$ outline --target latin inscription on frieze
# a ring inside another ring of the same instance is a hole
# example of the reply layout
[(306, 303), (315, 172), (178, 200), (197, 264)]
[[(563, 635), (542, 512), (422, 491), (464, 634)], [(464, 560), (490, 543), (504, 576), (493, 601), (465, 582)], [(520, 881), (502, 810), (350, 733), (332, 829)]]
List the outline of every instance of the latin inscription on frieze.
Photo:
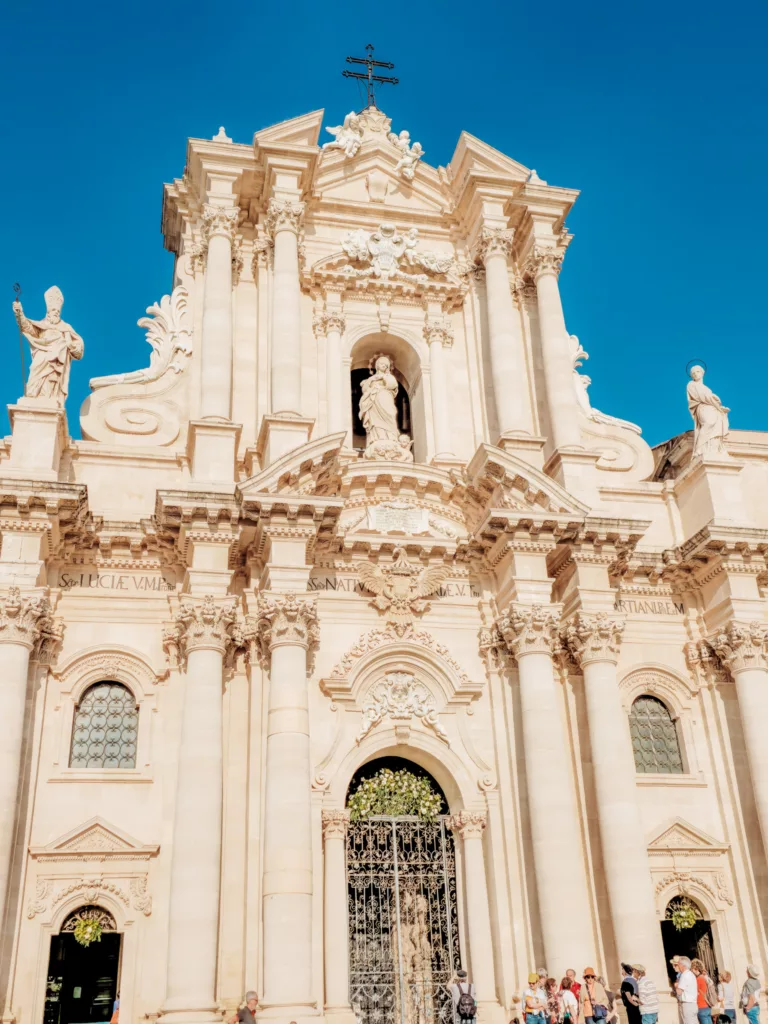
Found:
[[(334, 574), (320, 574), (309, 577), (307, 589), (312, 592), (339, 592), (364, 594), (362, 585), (356, 576), (341, 576)], [(435, 596), (450, 598), (479, 598), (482, 594), (477, 586), (465, 581), (447, 581), (435, 592)]]
[(684, 614), (685, 610), (683, 604), (668, 600), (620, 599), (613, 605), (616, 611), (631, 614), (636, 614), (656, 616), (674, 616)]
[(103, 572), (96, 571), (86, 572), (78, 572), (64, 571), (59, 574), (58, 585), (62, 590), (72, 590), (76, 589), (106, 591), (118, 591), (130, 594), (169, 592), (176, 590), (174, 581), (160, 575), (140, 575), (131, 573)]

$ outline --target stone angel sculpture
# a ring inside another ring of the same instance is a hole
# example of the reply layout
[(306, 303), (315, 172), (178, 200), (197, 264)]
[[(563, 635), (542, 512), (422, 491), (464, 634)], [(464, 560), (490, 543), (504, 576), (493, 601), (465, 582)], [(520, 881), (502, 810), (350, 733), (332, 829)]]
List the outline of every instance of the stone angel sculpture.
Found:
[(690, 371), (691, 379), (687, 386), (688, 407), (694, 422), (694, 435), (693, 458), (717, 457), (728, 458), (725, 442), (729, 432), (729, 424), (728, 415), (730, 411), (703, 381), (705, 370), (701, 365), (694, 365)]
[(410, 143), (410, 135), (407, 130), (403, 130), (398, 134), (391, 131), (388, 135), (388, 140), (400, 151), (400, 157), (394, 170), (408, 180), (414, 180), (416, 165), (424, 155), (424, 150), (419, 142)]
[(346, 115), (343, 125), (325, 128), (327, 132), (334, 136), (333, 140), (324, 144), (322, 150), (328, 150), (338, 149), (343, 151), (346, 158), (354, 158), (363, 144), (363, 131), (360, 117), (352, 111)]
[(365, 562), (358, 566), (359, 579), (364, 589), (375, 595), (372, 604), (380, 611), (385, 613), (388, 620), (402, 633), (413, 621), (416, 614), (421, 614), (429, 608), (428, 598), (437, 592), (450, 575), (450, 569), (444, 566), (433, 566), (422, 568), (410, 564), (404, 549), (398, 546), (393, 552), (393, 564), (384, 567)]
[(63, 405), (67, 395), (71, 361), (81, 359), (84, 351), (83, 340), (70, 325), (60, 319), (64, 298), (60, 289), (54, 285), (44, 293), (47, 311), (44, 320), (34, 321), (27, 318), (19, 301), (13, 302), (13, 310), (20, 329), (30, 346), (32, 362), (25, 388), (25, 397), (32, 398), (52, 399)]

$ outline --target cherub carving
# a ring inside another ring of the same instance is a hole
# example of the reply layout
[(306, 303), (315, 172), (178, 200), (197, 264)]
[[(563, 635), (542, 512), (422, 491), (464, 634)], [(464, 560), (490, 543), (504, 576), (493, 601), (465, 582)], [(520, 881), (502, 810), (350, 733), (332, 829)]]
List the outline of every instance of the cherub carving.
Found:
[(429, 607), (429, 602), (425, 599), (436, 593), (451, 573), (444, 565), (420, 568), (409, 563), (405, 550), (399, 546), (393, 553), (394, 560), (391, 566), (384, 567), (363, 562), (358, 568), (359, 579), (364, 589), (375, 595), (372, 604), (380, 611), (386, 613), (387, 620), (392, 623), (398, 635), (403, 635), (417, 614), (423, 614)]
[(322, 150), (341, 149), (347, 158), (353, 158), (362, 146), (363, 138), (363, 130), (359, 116), (353, 110), (345, 116), (343, 126), (327, 127), (326, 131), (334, 136), (333, 140), (324, 144)]
[(400, 151), (400, 157), (394, 170), (408, 180), (413, 180), (417, 163), (424, 155), (424, 150), (419, 142), (410, 143), (410, 135), (407, 130), (403, 130), (398, 134), (391, 131), (388, 135), (388, 140)]

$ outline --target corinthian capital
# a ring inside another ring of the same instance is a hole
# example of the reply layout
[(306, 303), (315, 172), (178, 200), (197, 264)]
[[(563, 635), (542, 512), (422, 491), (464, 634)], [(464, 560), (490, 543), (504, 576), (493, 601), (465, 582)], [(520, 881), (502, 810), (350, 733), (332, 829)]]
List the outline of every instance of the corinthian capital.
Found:
[(322, 819), (323, 835), (325, 840), (332, 839), (345, 839), (350, 819), (350, 814), (348, 810), (322, 810)]
[(344, 315), (341, 311), (322, 311), (315, 314), (313, 321), (313, 327), (316, 335), (324, 335), (328, 332), (335, 331), (342, 335), (346, 326), (346, 319)]
[(513, 605), (497, 619), (496, 625), (509, 650), (517, 660), (528, 654), (543, 653), (553, 656), (561, 651), (559, 632), (560, 617), (559, 611), (540, 605)]
[(464, 810), (447, 818), (446, 824), (449, 829), (460, 834), (463, 839), (481, 838), (487, 823), (487, 818), (485, 813), (481, 812), (473, 812)]
[(40, 652), (52, 654), (52, 649), (60, 639), (62, 631), (61, 626), (51, 615), (51, 606), (48, 598), (42, 595), (22, 596), (19, 586), (11, 586), (4, 600), (0, 601), (0, 643), (15, 643)]
[(203, 211), (203, 226), (202, 235), (206, 243), (213, 237), (218, 236), (225, 237), (231, 242), (235, 233), (239, 211), (235, 208), (217, 206), (206, 204)]
[(257, 611), (257, 627), (263, 652), (266, 656), (277, 647), (285, 644), (301, 646), (308, 650), (317, 644), (319, 637), (316, 602), (314, 598), (298, 598), (293, 592), (284, 595), (274, 596), (259, 595)]
[(163, 639), (165, 647), (174, 649), (183, 662), (194, 649), (214, 649), (225, 655), (235, 641), (236, 603), (234, 597), (218, 601), (211, 595), (206, 595), (201, 601), (190, 599), (183, 601), (170, 627), (165, 631)]
[(563, 641), (576, 661), (583, 667), (593, 662), (606, 661), (614, 664), (618, 662), (619, 651), (625, 624), (623, 620), (610, 617), (602, 611), (594, 615), (579, 613), (562, 627), (561, 635)]
[(524, 269), (536, 282), (543, 275), (549, 273), (558, 276), (560, 271), (565, 253), (565, 248), (561, 246), (547, 247), (535, 245), (526, 260)]
[(273, 236), (281, 231), (286, 230), (298, 235), (305, 209), (305, 203), (286, 199), (273, 198), (269, 200), (267, 219), (267, 230)]
[(742, 623), (731, 621), (724, 630), (711, 637), (709, 642), (722, 662), (733, 675), (745, 670), (760, 669), (765, 670), (768, 666), (766, 655), (766, 642), (768, 638), (768, 626), (760, 622)]
[(424, 336), (427, 343), (438, 342), (445, 348), (449, 348), (453, 345), (454, 335), (449, 323), (445, 320), (428, 320), (424, 324)]
[(505, 258), (511, 254), (514, 235), (514, 231), (509, 229), (484, 227), (476, 246), (475, 257), (478, 262), (484, 263), (487, 257), (499, 254), (503, 255)]

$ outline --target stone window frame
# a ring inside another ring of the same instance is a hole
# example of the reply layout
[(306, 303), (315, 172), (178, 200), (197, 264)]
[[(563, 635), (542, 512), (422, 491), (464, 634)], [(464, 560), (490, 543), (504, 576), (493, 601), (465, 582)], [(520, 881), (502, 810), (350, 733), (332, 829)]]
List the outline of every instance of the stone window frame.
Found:
[[(125, 647), (110, 646), (92, 648), (79, 652), (53, 674), (54, 689), (51, 712), (53, 717), (51, 728), (53, 752), (53, 759), (48, 782), (151, 782), (153, 778), (153, 741), (155, 731), (154, 714), (157, 710), (156, 687), (164, 677), (158, 674), (145, 655)], [(76, 709), (89, 688), (98, 682), (115, 682), (123, 685), (132, 693), (138, 708), (138, 730), (135, 768), (86, 768), (69, 766), (72, 737)]]
[[(668, 717), (669, 724), (671, 723), (679, 759), (679, 768), (668, 772), (658, 772), (641, 771), (637, 765), (637, 758), (635, 758), (636, 774), (662, 774), (672, 776), (685, 775), (685, 762), (680, 734), (680, 721), (670, 708), (667, 702), (657, 695), (646, 691), (635, 696), (629, 709), (630, 733), (632, 734), (633, 715), (638, 701), (646, 700), (660, 706)], [(653, 738), (654, 753), (657, 748), (656, 738)], [(633, 755), (634, 753), (634, 736), (633, 738)]]
[(694, 723), (698, 701), (698, 687), (668, 667), (652, 663), (633, 666), (620, 681), (620, 691), (629, 726), (629, 714), (636, 698), (645, 695), (655, 697), (666, 706), (676, 727), (683, 766), (683, 773), (635, 773), (636, 784), (644, 786), (705, 786), (706, 782), (698, 757), (695, 740)]

